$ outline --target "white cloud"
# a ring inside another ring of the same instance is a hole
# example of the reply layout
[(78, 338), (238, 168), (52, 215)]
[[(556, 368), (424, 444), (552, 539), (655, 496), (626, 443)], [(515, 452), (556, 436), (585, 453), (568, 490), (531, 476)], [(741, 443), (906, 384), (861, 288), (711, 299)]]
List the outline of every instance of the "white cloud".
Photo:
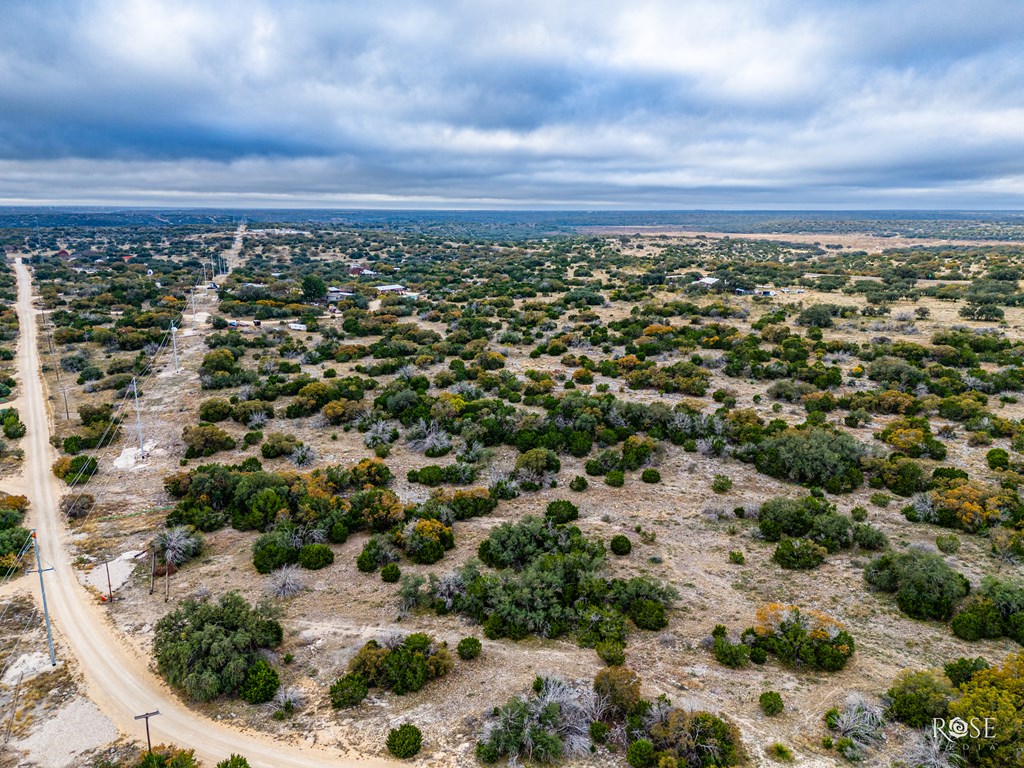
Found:
[(397, 0), (369, 3), (165, 0), (107, 0), (101, 3), (14, 0), (0, 36), (0, 181), (0, 198), (54, 200), (298, 200), (563, 201), (673, 204), (680, 200), (806, 200), (904, 200), (920, 191), (922, 200), (959, 200), (961, 205), (1024, 205), (1018, 180), (1024, 169), (1024, 59), (1018, 54), (1024, 16), (993, 0), (948, 8), (917, 0), (890, 0), (853, 4), (777, 0), (661, 1), (566, 3)]

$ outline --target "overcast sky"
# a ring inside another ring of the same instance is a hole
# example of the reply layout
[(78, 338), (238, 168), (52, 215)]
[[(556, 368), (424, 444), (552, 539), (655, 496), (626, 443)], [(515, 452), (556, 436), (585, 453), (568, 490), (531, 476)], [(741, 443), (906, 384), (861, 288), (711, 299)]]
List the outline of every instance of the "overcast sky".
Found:
[(90, 0), (4, 0), (0, 32), (0, 205), (26, 202), (159, 205), (370, 207), (759, 208), (1024, 208), (1024, 10), (1018, 0), (618, 0), (468, 0), (464, 2), (380, 0)]

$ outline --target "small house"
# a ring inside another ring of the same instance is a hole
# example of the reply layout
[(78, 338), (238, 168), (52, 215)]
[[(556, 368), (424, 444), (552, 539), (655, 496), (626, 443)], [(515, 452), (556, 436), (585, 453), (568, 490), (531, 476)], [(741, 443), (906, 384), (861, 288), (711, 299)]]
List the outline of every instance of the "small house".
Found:
[(691, 284), (708, 288), (716, 286), (720, 282), (720, 278), (710, 277), (703, 277), (695, 281)]

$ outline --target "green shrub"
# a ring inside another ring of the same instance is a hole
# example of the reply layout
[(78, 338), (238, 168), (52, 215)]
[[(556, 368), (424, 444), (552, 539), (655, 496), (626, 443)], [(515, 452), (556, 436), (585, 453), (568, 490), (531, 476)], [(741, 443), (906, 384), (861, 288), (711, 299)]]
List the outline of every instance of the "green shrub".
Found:
[(606, 741), (610, 730), (610, 726), (603, 722), (599, 721), (594, 721), (590, 723), (589, 729), (591, 740), (594, 744), (604, 744)]
[(600, 641), (595, 645), (595, 649), (599, 657), (607, 666), (622, 666), (625, 662), (625, 654), (624, 645), (620, 642), (613, 640)]
[(742, 565), (745, 564), (745, 556), (743, 552), (738, 550), (734, 550), (729, 552), (729, 562), (732, 564)]
[(239, 691), (240, 698), (251, 704), (260, 704), (272, 700), (280, 685), (279, 674), (264, 660), (259, 658), (248, 670)]
[(219, 427), (210, 425), (211, 426), (189, 426), (184, 428), (182, 437), (186, 447), (185, 458), (207, 457), (221, 451), (230, 450), (236, 448), (236, 443), (229, 433)]
[(918, 551), (910, 551), (902, 553), (887, 553), (874, 560), (865, 570), (865, 578), (869, 584), (877, 589), (895, 594), (897, 604), (901, 611), (913, 618), (947, 620), (951, 617), (958, 603), (969, 592), (969, 584), (963, 575), (952, 570), (939, 555)]
[(835, 749), (847, 760), (851, 762), (860, 762), (863, 758), (862, 748), (850, 737), (841, 737), (835, 743)]
[(269, 459), (291, 455), (300, 444), (297, 438), (292, 435), (278, 432), (274, 432), (269, 434), (261, 447), (261, 453), (264, 458)]
[(818, 545), (809, 539), (797, 539), (787, 538), (780, 541), (773, 555), (773, 560), (783, 568), (788, 569), (811, 569), (817, 567), (824, 561), (827, 554), (827, 549)]
[(841, 515), (830, 513), (816, 515), (813, 520), (808, 538), (821, 546), (825, 547), (829, 554), (851, 547), (853, 543), (853, 525), (851, 519)]
[(863, 483), (863, 474), (860, 468), (860, 460), (865, 450), (864, 446), (848, 433), (819, 426), (804, 429), (790, 428), (760, 444), (755, 457), (755, 463), (759, 471), (771, 476), (789, 480), (810, 486), (819, 486), (833, 493), (850, 491)]
[(19, 439), (25, 435), (27, 431), (26, 425), (21, 421), (17, 411), (10, 409), (5, 409), (7, 412), (2, 421), (2, 430), (5, 437), (9, 439)]
[(624, 473), (620, 470), (612, 470), (605, 475), (604, 480), (605, 484), (611, 487), (622, 487), (624, 484)]
[(401, 695), (420, 690), (428, 681), (445, 675), (454, 668), (454, 661), (445, 643), (437, 644), (427, 634), (415, 633), (406, 637), (400, 645), (392, 648), (383, 648), (375, 641), (368, 641), (349, 663), (349, 672), (363, 677), (369, 687), (379, 687)]
[(437, 520), (431, 519), (421, 519), (413, 523), (404, 540), (404, 549), (414, 562), (425, 564), (429, 564), (439, 561), (444, 555), (445, 551), (454, 547), (454, 534), (452, 528)]
[(213, 423), (222, 421), (230, 417), (233, 411), (233, 407), (227, 399), (221, 398), (210, 398), (201, 403), (199, 409), (199, 417), (201, 421)]
[(775, 742), (768, 747), (767, 752), (768, 756), (772, 759), (783, 762), (791, 762), (795, 759), (792, 750), (787, 746), (779, 742)]
[(476, 565), (468, 564), (458, 573), (466, 589), (453, 597), (433, 585), (430, 592), (438, 612), (456, 611), (482, 623), (485, 635), (492, 639), (503, 637), (522, 639), (532, 633), (553, 637), (575, 632), (581, 645), (589, 646), (601, 640), (614, 639), (624, 640), (625, 630), (623, 619), (627, 614), (642, 628), (665, 626), (665, 609), (676, 597), (675, 591), (646, 578), (608, 579), (603, 576), (605, 547), (599, 541), (589, 540), (574, 526), (554, 526), (533, 516), (525, 516), (520, 522), (498, 525), (478, 547), (478, 556), (485, 565), (509, 571), (495, 576), (482, 573)]
[(381, 568), (381, 576), (383, 582), (390, 583), (397, 583), (401, 576), (401, 571), (399, 567), (396, 563), (388, 563)]
[(783, 711), (784, 707), (783, 701), (781, 695), (774, 691), (766, 691), (759, 695), (759, 705), (763, 713), (767, 716), (773, 716)]
[(655, 753), (653, 743), (646, 739), (639, 739), (630, 744), (627, 750), (627, 764), (633, 768), (650, 768), (655, 765)]
[[(257, 663), (260, 649), (274, 647), (281, 643), (283, 635), (281, 625), (268, 614), (270, 609), (262, 606), (254, 608), (235, 592), (224, 595), (218, 602), (186, 600), (157, 622), (154, 641), (154, 654), (159, 672), (171, 686), (182, 689), (190, 699), (205, 701), (237, 691), (246, 679), (246, 671)], [(207, 650), (214, 642), (220, 650), (219, 654), (211, 654)]]
[(1006, 628), (1003, 614), (995, 602), (981, 594), (976, 594), (968, 598), (964, 603), (961, 609), (953, 618), (951, 622), (951, 628), (956, 636), (964, 640), (973, 641), (984, 639), (996, 639), (1002, 637), (1005, 633)]
[(886, 535), (882, 531), (867, 523), (858, 523), (853, 526), (853, 541), (859, 547), (866, 550), (875, 551), (885, 549), (889, 543)]
[(630, 539), (624, 535), (620, 534), (612, 537), (610, 541), (610, 548), (613, 553), (618, 556), (625, 556), (630, 554), (632, 547)]
[(856, 506), (851, 510), (850, 515), (855, 522), (866, 522), (868, 515), (867, 510), (862, 506)]
[(958, 688), (962, 685), (970, 682), (976, 673), (982, 670), (990, 668), (988, 663), (983, 657), (978, 657), (971, 659), (961, 657), (949, 663), (944, 666), (944, 672), (954, 687)]
[(338, 544), (343, 544), (347, 541), (349, 534), (348, 528), (343, 521), (338, 521), (331, 526), (329, 534), (329, 539), (331, 543)]
[(713, 649), (714, 655), (717, 661), (727, 667), (732, 668), (740, 668), (745, 666), (750, 656), (750, 648), (742, 642), (738, 643), (731, 643), (724, 635), (719, 635), (714, 638)]
[(999, 448), (993, 448), (986, 453), (986, 460), (990, 469), (995, 470), (1000, 469), (1005, 470), (1009, 468), (1009, 454), (1005, 449)]
[[(194, 750), (184, 750), (172, 747), (158, 745), (150, 752), (143, 753), (140, 759), (132, 764), (132, 768), (201, 768), (201, 764), (195, 758)], [(110, 766), (110, 763), (100, 762), (98, 766)], [(242, 766), (248, 766), (246, 761)]]
[(332, 707), (337, 708), (347, 708), (356, 706), (363, 701), (368, 694), (368, 686), (365, 679), (361, 675), (349, 673), (340, 678), (330, 687), (329, 696)]
[(887, 507), (890, 501), (888, 494), (880, 492), (875, 492), (869, 498), (869, 500), (873, 505), (881, 507)]
[[(534, 692), (539, 695), (531, 699), (516, 697), (503, 706), (494, 710), (486, 741), (477, 742), (476, 756), (483, 763), (493, 763), (503, 758), (518, 762), (529, 761), (535, 764), (555, 763), (562, 755), (563, 747), (559, 733), (570, 728), (575, 729), (583, 725), (572, 717), (576, 710), (567, 713), (556, 704), (552, 706), (546, 696), (549, 684), (556, 682), (561, 692), (568, 684), (538, 677), (534, 685)], [(591, 734), (601, 731), (590, 725)]]
[(98, 469), (98, 462), (93, 456), (80, 455), (72, 458), (65, 457), (56, 461), (53, 467), (54, 474), (68, 484), (82, 485), (89, 481)]
[(815, 611), (803, 611), (797, 607), (777, 604), (770, 604), (758, 610), (759, 624), (743, 632), (743, 638), (753, 642), (752, 652), (759, 648), (776, 656), (780, 662), (790, 666), (803, 667), (826, 671), (838, 671), (844, 667), (855, 650), (854, 638), (832, 618)]
[(961, 544), (960, 538), (953, 532), (948, 534), (938, 534), (935, 538), (936, 547), (945, 554), (954, 554), (959, 551)]
[(422, 744), (422, 735), (420, 730), (415, 726), (409, 723), (404, 723), (396, 729), (391, 729), (387, 735), (386, 744), (388, 751), (397, 758), (404, 759), (412, 757), (420, 751)]
[(716, 493), (723, 494), (729, 492), (733, 487), (733, 481), (727, 475), (719, 474), (715, 474), (711, 484), (712, 490)]
[(555, 500), (548, 504), (546, 510), (545, 517), (557, 525), (565, 524), (579, 518), (579, 509), (572, 502), (565, 500)]
[(815, 515), (829, 512), (829, 506), (817, 499), (809, 496), (801, 499), (783, 498), (773, 498), (766, 501), (761, 506), (758, 517), (759, 530), (766, 541), (775, 542), (786, 536), (798, 538), (806, 536), (810, 532)]
[(588, 489), (589, 484), (586, 478), (582, 476), (576, 476), (570, 481), (569, 485), (570, 489), (576, 492), (582, 492)]
[(662, 718), (650, 727), (650, 736), (657, 753), (675, 758), (678, 768), (688, 768), (699, 765), (703, 768), (734, 766), (746, 764), (746, 755), (738, 728), (727, 719), (703, 711), (689, 711), (672, 707)]
[(652, 468), (646, 468), (641, 474), (641, 478), (642, 482), (650, 484), (655, 484), (661, 481), (661, 476), (659, 470)]
[(262, 574), (267, 574), (281, 567), (298, 562), (300, 550), (294, 546), (291, 531), (281, 529), (264, 534), (257, 538), (252, 547), (253, 557), (253, 563), (258, 572)]
[(648, 599), (640, 599), (631, 603), (629, 607), (629, 616), (636, 626), (642, 629), (655, 631), (664, 628), (668, 623), (665, 606), (662, 602)]
[(388, 540), (376, 534), (367, 541), (356, 560), (357, 567), (360, 572), (369, 573), (376, 571), (378, 567), (398, 560), (399, 556)]
[(479, 639), (472, 637), (465, 637), (457, 644), (457, 653), (460, 658), (464, 660), (471, 660), (477, 658), (480, 654), (482, 650), (482, 645)]
[(632, 669), (624, 666), (613, 666), (602, 669), (596, 673), (593, 684), (594, 691), (606, 699), (611, 714), (622, 717), (634, 711), (641, 700), (640, 695), (640, 679)]
[(250, 764), (245, 757), (233, 754), (230, 757), (217, 763), (215, 768), (250, 768)]
[(334, 562), (334, 552), (327, 544), (319, 543), (312, 543), (302, 546), (299, 551), (298, 560), (299, 564), (303, 567), (312, 570), (318, 570), (328, 566)]
[(887, 693), (890, 702), (888, 716), (911, 727), (921, 728), (931, 724), (934, 718), (942, 718), (946, 715), (948, 704), (952, 696), (952, 689), (947, 681), (930, 672), (914, 672), (907, 670), (900, 673)]

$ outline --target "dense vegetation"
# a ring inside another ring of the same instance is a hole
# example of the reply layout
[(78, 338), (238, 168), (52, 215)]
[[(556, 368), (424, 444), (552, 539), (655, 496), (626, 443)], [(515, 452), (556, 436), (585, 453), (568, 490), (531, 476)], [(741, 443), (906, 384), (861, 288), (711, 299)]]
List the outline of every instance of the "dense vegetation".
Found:
[[(204, 701), (241, 691), (256, 702), (268, 700), (277, 689), (276, 678), (268, 675), (269, 668), (259, 655), (260, 650), (277, 646), (283, 640), (283, 632), (272, 611), (263, 605), (254, 608), (236, 593), (229, 593), (216, 602), (186, 600), (157, 623), (154, 641), (154, 653), (158, 669), (171, 686), (181, 689), (191, 700)], [(273, 688), (266, 696), (268, 686)]]
[[(174, 428), (176, 471), (164, 480), (175, 505), (150, 544), (166, 574), (217, 550), (229, 525), (253, 559), (246, 574), (279, 601), (344, 579), (398, 603), (400, 620), (439, 622), (459, 638), (468, 620), (491, 642), (569, 636), (607, 665), (592, 686), (541, 679), (535, 692), (498, 708), (480, 739), (479, 758), (551, 760), (607, 749), (611, 760), (655, 768), (735, 764), (745, 755), (736, 729), (725, 717), (639, 698), (639, 682), (624, 664), (631, 632), (648, 655), (656, 643), (673, 650), (676, 612), (719, 607), (708, 580), (694, 588), (665, 541), (676, 524), (731, 537), (725, 549), (712, 549), (752, 612), (773, 585), (823, 584), (818, 602), (850, 620), (849, 603), (835, 602), (833, 575), (864, 562), (864, 581), (841, 588), (884, 593), (855, 603), (870, 612), (899, 607), (903, 632), (940, 632), (952, 642), (1024, 641), (1024, 588), (1013, 574), (1024, 557), (1024, 424), (1016, 407), (1024, 385), (1024, 348), (1012, 331), (1024, 298), (1020, 249), (951, 247), (862, 252), (836, 245), (712, 238), (580, 236), (514, 240), (470, 238), (450, 221), (430, 229), (413, 217), (399, 226), (344, 226), (317, 218), (306, 230), (266, 229), (247, 237), (236, 269), (202, 291), (212, 312), (196, 337), (198, 376), (187, 395), (195, 405)], [(155, 359), (189, 314), (195, 275), (232, 240), (222, 223), (9, 230), (4, 244), (29, 252), (48, 321), (47, 373), (60, 375), (70, 399), (69, 418), (58, 420), (56, 476), (72, 487), (62, 506), (76, 522), (88, 518), (98, 491), (114, 473), (112, 460), (135, 436), (124, 424), (136, 383), (145, 408)], [(194, 700), (233, 694), (256, 704), (276, 695), (284, 672), (262, 656), (282, 639), (272, 611), (229, 595), (218, 601), (186, 600), (159, 623), (155, 646), (160, 673)], [(873, 648), (857, 613), (850, 628), (810, 608), (772, 604), (743, 632), (716, 625), (703, 646), (722, 675), (751, 664), (788, 667), (802, 683), (847, 667), (856, 647)], [(373, 691), (419, 691), (455, 663), (443, 644), (419, 632), (366, 645), (324, 694), (335, 708), (354, 707)], [(944, 674), (909, 671), (887, 691), (888, 717), (917, 728), (936, 712), (1008, 710), (1016, 692), (1008, 676), (964, 662)], [(876, 705), (865, 698), (846, 703), (829, 722), (830, 749), (852, 760), (881, 744)], [(24, 542), (23, 504), (0, 502), (0, 568), (11, 569)], [(17, 389), (9, 374), (16, 317), (0, 312), (0, 402)], [(1014, 736), (964, 750), (971, 765), (1012, 765)], [(420, 751), (423, 735), (410, 723), (394, 729), (381, 748), (405, 758)], [(0, 410), (0, 459), (15, 455), (24, 427), (16, 410)], [(761, 712), (781, 723), (800, 708), (787, 688), (760, 696)], [(476, 637), (457, 646), (468, 667), (491, 663)], [(711, 500), (695, 520), (689, 493), (676, 494), (680, 477)], [(613, 516), (593, 501), (605, 494), (629, 510)], [(0, 268), (0, 293), (10, 308), (13, 280)], [(409, 291), (382, 295), (376, 286), (398, 281)], [(781, 761), (791, 750), (779, 742), (763, 750)], [(502, 523), (466, 522), (498, 511)], [(337, 465), (337, 455), (374, 457)], [(701, 578), (721, 576), (704, 562)], [(607, 708), (596, 712), (591, 688)]]

